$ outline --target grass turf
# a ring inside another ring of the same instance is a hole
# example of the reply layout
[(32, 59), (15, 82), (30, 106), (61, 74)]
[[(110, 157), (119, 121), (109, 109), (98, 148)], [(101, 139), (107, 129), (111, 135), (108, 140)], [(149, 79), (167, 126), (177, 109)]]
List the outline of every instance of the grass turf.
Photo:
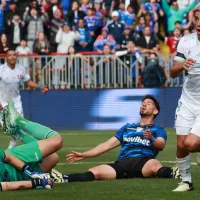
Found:
[[(181, 193), (176, 193), (170, 192), (176, 187), (179, 180), (165, 179), (131, 179), (107, 181), (98, 181), (83, 183), (57, 184), (52, 190), (29, 190), (0, 193), (0, 200), (10, 200), (14, 199), (21, 200), (45, 200), (63, 199), (78, 200), (102, 200), (107, 199), (112, 200), (116, 199), (125, 200), (129, 199), (144, 200), (163, 200), (174, 199), (179, 200), (199, 199), (200, 189), (200, 167), (193, 165), (192, 168), (192, 173), (195, 189), (193, 192)], [(91, 167), (103, 163), (107, 163), (115, 160), (118, 154), (119, 150), (118, 148), (100, 156), (95, 158), (84, 160), (80, 163), (74, 164), (66, 164), (65, 159), (65, 155), (73, 150), (82, 152), (87, 150), (104, 141), (111, 137), (116, 131), (60, 131), (64, 139), (64, 147), (59, 151), (60, 161), (56, 169), (64, 173), (84, 172)], [(175, 131), (172, 129), (167, 129), (168, 139), (165, 150), (158, 155), (159, 161), (175, 161), (176, 139)], [(2, 133), (0, 135), (1, 147), (6, 148), (8, 144), (9, 137), (8, 137)], [(196, 162), (196, 154), (192, 154), (193, 162)], [(164, 165), (171, 166), (174, 164), (163, 162)]]

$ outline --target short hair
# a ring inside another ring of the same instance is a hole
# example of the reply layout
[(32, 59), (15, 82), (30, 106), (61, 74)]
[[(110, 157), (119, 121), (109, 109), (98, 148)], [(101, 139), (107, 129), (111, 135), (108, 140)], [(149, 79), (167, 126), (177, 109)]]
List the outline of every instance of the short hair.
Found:
[(176, 21), (175, 24), (178, 24), (176, 23), (181, 24), (183, 23), (180, 21)]
[(156, 118), (160, 111), (160, 107), (159, 103), (155, 97), (155, 96), (148, 94), (144, 96), (142, 100), (142, 102), (146, 100), (147, 99), (151, 99), (154, 103), (155, 106), (158, 111), (158, 113), (154, 116), (154, 120)]
[(197, 12), (200, 12), (200, 5), (198, 5), (195, 7), (194, 14)]
[(15, 49), (13, 48), (11, 48), (5, 51), (6, 55), (11, 51), (14, 51), (15, 53)]

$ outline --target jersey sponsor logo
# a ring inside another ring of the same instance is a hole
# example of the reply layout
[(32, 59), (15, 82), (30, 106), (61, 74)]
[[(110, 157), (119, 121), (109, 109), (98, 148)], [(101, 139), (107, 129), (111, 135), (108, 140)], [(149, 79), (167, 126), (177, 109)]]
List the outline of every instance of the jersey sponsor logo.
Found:
[(134, 137), (124, 137), (123, 140), (125, 142), (137, 142), (147, 146), (150, 146), (150, 141), (145, 139), (142, 139), (138, 136)]

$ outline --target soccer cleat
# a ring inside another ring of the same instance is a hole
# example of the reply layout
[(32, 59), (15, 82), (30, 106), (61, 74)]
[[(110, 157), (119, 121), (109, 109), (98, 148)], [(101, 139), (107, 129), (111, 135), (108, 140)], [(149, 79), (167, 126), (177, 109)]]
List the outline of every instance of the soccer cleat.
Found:
[(197, 165), (199, 165), (200, 167), (200, 152), (198, 152), (197, 155)]
[(181, 176), (180, 171), (177, 165), (176, 165), (171, 168), (172, 170), (172, 172), (173, 178), (177, 179), (181, 179)]
[(177, 188), (172, 191), (175, 192), (183, 192), (190, 191), (194, 190), (193, 185), (194, 184), (187, 182), (189, 181), (185, 181), (180, 183), (179, 184)]
[(52, 169), (50, 173), (50, 175), (53, 179), (55, 184), (56, 183), (63, 183), (66, 181), (64, 181), (62, 173), (61, 173), (54, 169)]
[(9, 100), (8, 103), (8, 105), (4, 107), (3, 112), (2, 110), (3, 114), (3, 121), (4, 127), (3, 127), (6, 134), (11, 135), (15, 135), (16, 133), (17, 125), (15, 121), (15, 120), (19, 115), (19, 114), (16, 110), (14, 106), (14, 102), (11, 100)]

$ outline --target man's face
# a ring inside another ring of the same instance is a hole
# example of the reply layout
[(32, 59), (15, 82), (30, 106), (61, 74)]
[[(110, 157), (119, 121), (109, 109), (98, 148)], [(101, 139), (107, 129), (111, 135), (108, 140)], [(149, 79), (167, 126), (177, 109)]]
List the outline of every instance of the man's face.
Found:
[(84, 21), (83, 20), (79, 20), (78, 25), (79, 28), (84, 28)]
[(113, 16), (112, 19), (114, 22), (117, 22), (119, 18), (118, 16)]
[(141, 117), (152, 116), (156, 115), (158, 112), (153, 101), (154, 100), (149, 99), (145, 99), (142, 103), (140, 107), (140, 113)]
[(106, 45), (105, 47), (104, 45), (103, 52), (105, 55), (111, 54), (110, 53), (110, 47)]
[(147, 26), (144, 30), (144, 35), (146, 36), (150, 36), (150, 32), (151, 34), (150, 29), (149, 26), (148, 28)]
[(17, 53), (14, 51), (9, 51), (6, 55), (6, 61), (7, 63), (12, 65), (16, 64), (17, 60)]
[(178, 8), (178, 2), (176, 1), (172, 3), (172, 6), (174, 10), (178, 10), (179, 6)]
[(199, 39), (200, 39), (200, 11), (196, 11), (194, 16), (194, 20), (192, 21), (194, 21), (194, 25)]
[(150, 0), (150, 3), (155, 3), (157, 1), (155, 0)]

